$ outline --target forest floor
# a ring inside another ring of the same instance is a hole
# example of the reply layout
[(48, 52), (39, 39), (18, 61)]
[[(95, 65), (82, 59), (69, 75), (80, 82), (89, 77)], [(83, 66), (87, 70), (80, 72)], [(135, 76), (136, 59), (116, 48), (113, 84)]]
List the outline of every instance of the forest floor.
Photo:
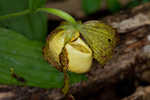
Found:
[[(90, 20), (100, 20), (114, 27), (118, 31), (118, 35), (120, 39), (120, 41), (115, 51), (116, 51), (112, 59), (102, 68), (95, 60), (90, 72), (87, 74), (88, 78), (88, 82), (81, 82), (72, 86), (70, 91), (77, 100), (150, 100), (150, 3), (146, 3), (148, 4), (141, 5), (132, 9), (124, 10), (112, 15), (109, 11), (98, 12), (94, 14), (89, 16), (85, 16), (81, 11), (79, 6), (76, 7), (77, 11), (73, 14), (74, 10), (68, 9), (67, 11), (72, 14), (78, 19), (83, 21)], [(32, 87), (9, 86), (5, 85), (0, 85), (0, 100), (63, 100), (64, 96), (59, 89), (43, 89)], [(49, 16), (49, 32), (55, 28), (60, 23), (60, 19), (54, 17)], [(58, 7), (62, 8), (63, 7), (53, 1), (53, 5), (49, 2), (46, 7)], [(70, 7), (70, 2), (66, 4)]]

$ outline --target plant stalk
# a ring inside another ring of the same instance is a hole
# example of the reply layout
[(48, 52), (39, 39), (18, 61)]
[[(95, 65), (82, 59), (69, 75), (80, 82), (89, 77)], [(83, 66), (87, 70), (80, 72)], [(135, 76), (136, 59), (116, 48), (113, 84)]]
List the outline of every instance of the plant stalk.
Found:
[(40, 11), (49, 13), (57, 16), (67, 21), (68, 22), (69, 22), (74, 25), (78, 24), (77, 23), (73, 17), (67, 13), (61, 10), (52, 8), (40, 8), (36, 11)]
[[(65, 20), (73, 25), (77, 25), (77, 23), (73, 17), (67, 13), (61, 10), (52, 8), (39, 8), (36, 10), (36, 14), (38, 12), (46, 12), (57, 16)], [(9, 15), (0, 16), (0, 22), (2, 20), (6, 20), (6, 19), (18, 16), (21, 16), (31, 13), (31, 11), (32, 10), (29, 9), (19, 12), (8, 14)]]
[(6, 19), (18, 16), (22, 16), (30, 13), (30, 10), (28, 9), (20, 12), (19, 12), (8, 14), (9, 15), (0, 16), (0, 22), (2, 20), (6, 20)]

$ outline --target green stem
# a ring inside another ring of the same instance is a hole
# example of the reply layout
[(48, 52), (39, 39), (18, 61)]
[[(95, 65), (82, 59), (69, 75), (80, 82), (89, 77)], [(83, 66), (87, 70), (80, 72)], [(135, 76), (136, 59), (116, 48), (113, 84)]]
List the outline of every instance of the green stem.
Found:
[[(39, 11), (45, 12), (58, 16), (63, 19), (67, 21), (68, 22), (69, 22), (74, 25), (77, 25), (77, 23), (73, 17), (67, 13), (61, 10), (52, 8), (39, 8), (39, 10), (38, 8), (36, 12), (41, 12)], [(19, 12), (8, 14), (9, 15), (0, 16), (0, 21), (3, 20), (13, 17), (25, 15), (31, 13), (31, 12), (28, 8), (27, 10)]]
[(77, 23), (73, 17), (67, 13), (61, 10), (52, 8), (40, 8), (36, 11), (48, 12), (49, 13), (60, 17), (68, 22), (70, 22), (72, 24), (76, 25)]
[(0, 16), (0, 21), (3, 20), (13, 17), (26, 15), (26, 14), (30, 13), (30, 10), (29, 9), (19, 12), (8, 14), (9, 15)]

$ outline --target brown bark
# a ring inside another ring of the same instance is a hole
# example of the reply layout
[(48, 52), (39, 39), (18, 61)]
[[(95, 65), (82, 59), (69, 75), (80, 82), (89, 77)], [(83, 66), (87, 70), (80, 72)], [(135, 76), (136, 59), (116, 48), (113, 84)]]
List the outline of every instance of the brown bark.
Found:
[(136, 92), (130, 96), (123, 99), (121, 100), (150, 100), (150, 87), (141, 87), (137, 88)]

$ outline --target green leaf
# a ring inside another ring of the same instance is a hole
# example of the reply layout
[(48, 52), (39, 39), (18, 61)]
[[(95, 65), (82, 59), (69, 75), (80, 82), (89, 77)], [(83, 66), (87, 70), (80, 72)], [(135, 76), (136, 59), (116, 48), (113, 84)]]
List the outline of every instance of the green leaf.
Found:
[(132, 8), (141, 4), (141, 1), (135, 0), (133, 0), (127, 4), (126, 8)]
[[(17, 32), (21, 33), (30, 39), (38, 40), (43, 41), (45, 40), (47, 31), (47, 15), (46, 17), (45, 13), (34, 13), (26, 15), (22, 16), (14, 17), (11, 18), (6, 20), (0, 21), (0, 26), (6, 28), (11, 29)], [(29, 4), (28, 0), (0, 0), (0, 16), (6, 15), (12, 13), (23, 11), (29, 8)]]
[[(64, 76), (62, 72), (60, 72), (50, 65), (43, 59), (42, 50), (43, 44), (40, 42), (30, 40), (26, 38), (22, 35), (13, 31), (2, 28), (0, 28), (0, 84), (20, 85), (31, 86), (45, 88), (59, 88), (63, 86), (64, 78)], [(85, 77), (86, 76), (77, 74), (79, 75), (73, 73), (69, 73), (70, 79), (70, 83), (73, 83), (78, 82), (83, 79), (85, 79)]]
[(132, 8), (141, 4), (144, 3), (150, 2), (150, 0), (133, 0), (127, 4), (126, 8)]
[(46, 3), (47, 0), (29, 0), (29, 8), (32, 10), (37, 10), (35, 9), (39, 8), (43, 7)]
[(82, 7), (85, 13), (87, 14), (91, 14), (95, 12), (100, 9), (100, 6), (101, 0), (82, 0)]
[(142, 0), (142, 3), (145, 3), (150, 2), (150, 0)]
[(120, 10), (121, 8), (121, 6), (119, 2), (117, 1), (119, 0), (106, 0), (108, 8), (111, 12), (115, 12)]

